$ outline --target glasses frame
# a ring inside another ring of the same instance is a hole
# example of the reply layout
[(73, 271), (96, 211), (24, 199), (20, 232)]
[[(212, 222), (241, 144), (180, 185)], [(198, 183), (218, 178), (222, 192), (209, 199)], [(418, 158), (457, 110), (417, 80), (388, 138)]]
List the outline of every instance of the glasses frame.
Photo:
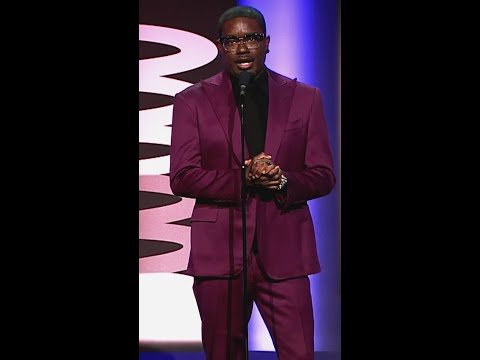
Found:
[[(225, 51), (230, 52), (235, 52), (237, 48), (241, 41), (249, 50), (250, 50), (259, 48), (260, 44), (266, 37), (267, 36), (263, 33), (248, 33), (250, 34), (246, 34), (242, 37), (238, 37), (230, 35), (228, 36), (222, 37), (216, 40), (223, 46), (223, 47)], [(248, 47), (247, 42), (245, 42), (246, 37), (257, 36), (260, 38), (259, 43), (258, 41), (258, 46), (253, 48)], [(224, 41), (231, 39), (236, 39), (235, 43), (235, 48), (231, 50), (227, 49)]]

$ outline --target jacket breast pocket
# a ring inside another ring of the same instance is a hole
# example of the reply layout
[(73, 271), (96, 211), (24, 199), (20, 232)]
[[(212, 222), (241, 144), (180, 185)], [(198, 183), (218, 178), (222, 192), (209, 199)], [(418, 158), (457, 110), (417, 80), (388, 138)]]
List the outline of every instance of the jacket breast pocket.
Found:
[(303, 127), (303, 123), (302, 118), (299, 118), (292, 121), (288, 121), (285, 128), (285, 131), (291, 131), (295, 130), (300, 129)]
[(218, 218), (218, 211), (219, 211), (218, 207), (194, 207), (190, 221), (191, 222), (216, 222)]

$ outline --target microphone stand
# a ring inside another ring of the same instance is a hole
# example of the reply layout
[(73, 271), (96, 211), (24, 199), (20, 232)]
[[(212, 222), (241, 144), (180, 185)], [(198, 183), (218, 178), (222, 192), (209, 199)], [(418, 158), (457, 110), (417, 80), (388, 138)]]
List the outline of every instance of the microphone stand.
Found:
[(244, 144), (245, 140), (244, 127), (244, 111), (245, 93), (246, 85), (241, 84), (240, 101), (240, 109), (241, 131), (241, 150), (242, 172), (242, 184), (241, 188), (242, 208), (242, 234), (243, 256), (243, 317), (244, 323), (243, 323), (245, 347), (245, 359), (248, 360), (249, 356), (248, 347), (248, 320), (247, 316), (248, 310), (248, 291), (247, 256), (246, 224), (246, 199), (247, 193), (246, 176), (245, 155)]

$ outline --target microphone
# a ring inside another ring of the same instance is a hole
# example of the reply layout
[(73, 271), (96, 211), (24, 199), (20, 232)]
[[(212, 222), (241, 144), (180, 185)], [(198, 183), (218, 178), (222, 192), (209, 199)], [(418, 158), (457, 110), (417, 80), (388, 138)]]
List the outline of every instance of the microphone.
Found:
[(248, 71), (244, 71), (246, 70), (240, 72), (239, 76), (240, 94), (241, 96), (245, 96), (245, 91), (248, 84), (250, 83), (254, 76), (254, 74)]

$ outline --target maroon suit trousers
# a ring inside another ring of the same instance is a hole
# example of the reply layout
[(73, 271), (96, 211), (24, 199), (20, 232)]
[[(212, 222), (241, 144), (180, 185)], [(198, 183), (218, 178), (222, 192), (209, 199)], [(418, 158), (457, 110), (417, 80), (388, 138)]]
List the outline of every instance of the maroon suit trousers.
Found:
[[(279, 360), (314, 360), (314, 343), (313, 334), (314, 330), (313, 317), (309, 278), (305, 276), (284, 280), (272, 280), (267, 278), (257, 257), (252, 253), (248, 260), (248, 318), (250, 319), (254, 300), (271, 336)], [(202, 323), (202, 341), (207, 360), (244, 360), (245, 351), (243, 331), (243, 273), (233, 279), (211, 278), (195, 278), (193, 287)]]

